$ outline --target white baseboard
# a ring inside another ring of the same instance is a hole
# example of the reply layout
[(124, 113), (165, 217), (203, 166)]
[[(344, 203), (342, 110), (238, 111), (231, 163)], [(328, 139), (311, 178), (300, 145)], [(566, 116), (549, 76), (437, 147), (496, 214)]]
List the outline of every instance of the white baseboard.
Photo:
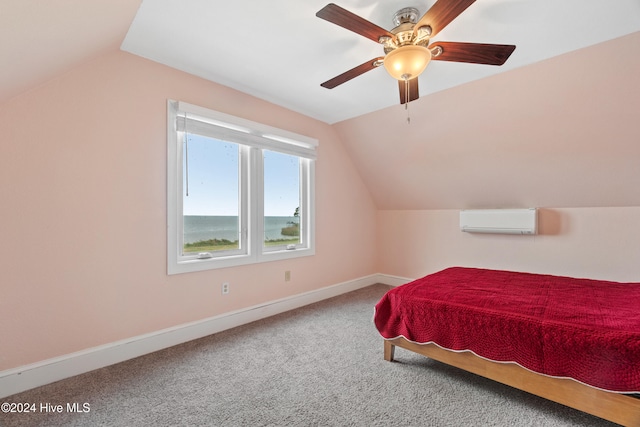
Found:
[(396, 287), (410, 282), (416, 279), (405, 278), (403, 277), (384, 274), (378, 274), (379, 280), (375, 283), (380, 283)]
[(379, 283), (395, 286), (408, 282), (409, 280), (394, 276), (378, 274), (368, 276), (244, 309), (122, 340), (0, 372), (0, 398), (5, 397), (60, 380), (114, 364), (242, 325), (375, 284)]

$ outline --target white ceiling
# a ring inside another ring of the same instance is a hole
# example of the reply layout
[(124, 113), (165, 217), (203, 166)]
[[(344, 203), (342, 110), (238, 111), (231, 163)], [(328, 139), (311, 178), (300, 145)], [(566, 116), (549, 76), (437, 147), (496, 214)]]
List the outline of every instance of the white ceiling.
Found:
[[(118, 48), (236, 89), (329, 123), (333, 123), (397, 104), (399, 100), (397, 84), (381, 69), (373, 70), (332, 90), (321, 88), (319, 84), (382, 53), (381, 47), (370, 40), (316, 17), (315, 13), (327, 4), (328, 0), (248, 0), (242, 1), (176, 0), (0, 0), (0, 103), (110, 50)], [(612, 2), (589, 0), (478, 0), (438, 35), (435, 40), (514, 44), (518, 47), (503, 67), (434, 61), (419, 79), (422, 96), (495, 73), (508, 70), (635, 32), (640, 31), (640, 0), (616, 0)], [(425, 12), (434, 0), (339, 0), (339, 5), (384, 28), (391, 29), (394, 11), (411, 5)]]
[[(315, 13), (327, 4), (327, 0), (256, 0), (234, 1), (188, 0), (144, 0), (137, 13), (121, 46), (123, 50), (236, 89), (328, 123), (338, 122), (399, 103), (398, 85), (382, 68), (373, 70), (331, 90), (320, 87), (321, 83), (368, 60), (383, 55), (382, 47), (373, 41), (316, 17)], [(508, 44), (515, 44), (517, 49), (502, 67), (433, 61), (420, 78), (420, 92), (422, 96), (494, 74), (520, 67), (571, 51), (629, 34), (640, 30), (640, 0), (617, 0), (612, 2), (589, 0), (480, 0), (472, 5), (439, 34), (434, 40)], [(386, 29), (393, 28), (392, 17), (397, 10), (410, 6), (417, 7), (422, 15), (434, 0), (340, 0), (339, 5)]]

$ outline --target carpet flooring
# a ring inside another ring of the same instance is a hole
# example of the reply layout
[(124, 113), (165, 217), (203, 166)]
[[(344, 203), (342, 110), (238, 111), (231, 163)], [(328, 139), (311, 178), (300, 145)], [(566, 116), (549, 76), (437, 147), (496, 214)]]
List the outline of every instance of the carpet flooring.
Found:
[[(614, 424), (397, 348), (395, 363), (383, 361), (382, 341), (372, 322), (374, 304), (390, 287), (375, 285), (353, 292), (230, 330), (5, 398), (3, 402), (35, 403), (38, 411), (27, 414), (0, 414), (0, 426), (336, 426), (583, 426), (606, 427)], [(39, 408), (46, 403), (63, 406), (62, 413), (42, 413)], [(67, 403), (77, 403), (76, 408), (85, 412), (67, 412)]]

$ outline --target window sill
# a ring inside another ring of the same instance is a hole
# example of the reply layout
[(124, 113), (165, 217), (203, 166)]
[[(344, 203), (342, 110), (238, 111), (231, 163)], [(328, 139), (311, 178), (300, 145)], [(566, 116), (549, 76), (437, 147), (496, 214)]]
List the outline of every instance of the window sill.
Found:
[(258, 256), (248, 255), (238, 255), (200, 259), (191, 259), (173, 262), (169, 262), (168, 271), (169, 276), (170, 275), (209, 270), (214, 269), (234, 267), (259, 263), (276, 261), (311, 256), (315, 254), (315, 248), (298, 248), (294, 250), (281, 250), (264, 253)]

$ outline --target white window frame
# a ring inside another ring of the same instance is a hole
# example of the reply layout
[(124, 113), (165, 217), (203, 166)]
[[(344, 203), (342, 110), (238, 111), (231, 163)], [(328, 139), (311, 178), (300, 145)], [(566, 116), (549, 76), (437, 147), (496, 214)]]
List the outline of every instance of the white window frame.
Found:
[[(167, 109), (167, 269), (168, 275), (309, 256), (315, 255), (315, 165), (317, 140), (280, 129), (180, 101), (168, 100)], [(199, 258), (198, 254), (183, 255), (183, 212), (182, 208), (183, 180), (183, 162), (182, 137), (185, 124), (190, 128), (201, 126), (193, 133), (223, 135), (226, 140), (240, 145), (240, 215), (242, 219), (240, 244), (241, 250), (217, 254), (212, 254), (212, 258)], [(300, 157), (300, 222), (300, 243), (292, 246), (269, 248), (264, 248), (263, 165), (263, 148)]]

